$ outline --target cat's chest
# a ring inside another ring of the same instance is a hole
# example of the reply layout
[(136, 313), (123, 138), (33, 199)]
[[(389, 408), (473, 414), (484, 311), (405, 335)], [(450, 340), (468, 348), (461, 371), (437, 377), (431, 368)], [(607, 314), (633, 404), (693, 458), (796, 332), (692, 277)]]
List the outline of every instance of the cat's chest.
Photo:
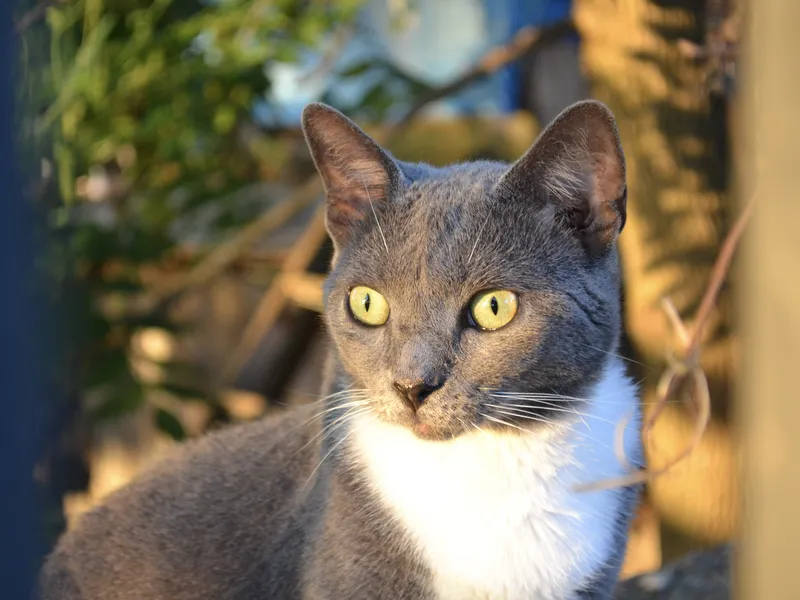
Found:
[(415, 543), (431, 572), (439, 599), (566, 599), (600, 568), (610, 554), (619, 508), (619, 495), (613, 492), (575, 493), (572, 486), (591, 477), (617, 475), (620, 469), (611, 449), (579, 442), (569, 447), (534, 437), (477, 433), (446, 443), (422, 442), (401, 428), (365, 422), (356, 425), (355, 439), (375, 489)]

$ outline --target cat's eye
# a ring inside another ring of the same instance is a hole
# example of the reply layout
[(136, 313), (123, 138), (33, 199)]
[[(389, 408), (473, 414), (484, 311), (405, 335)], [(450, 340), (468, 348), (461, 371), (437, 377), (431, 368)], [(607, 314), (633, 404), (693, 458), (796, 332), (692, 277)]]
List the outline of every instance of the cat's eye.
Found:
[(484, 330), (496, 330), (506, 325), (515, 317), (518, 307), (518, 297), (514, 292), (503, 290), (490, 290), (478, 294), (472, 299), (469, 309), (469, 316), (472, 323)]
[(367, 325), (374, 326), (379, 326), (384, 324), (388, 320), (389, 314), (389, 306), (385, 297), (375, 290), (365, 286), (356, 286), (349, 292), (349, 307), (352, 314), (357, 320)]

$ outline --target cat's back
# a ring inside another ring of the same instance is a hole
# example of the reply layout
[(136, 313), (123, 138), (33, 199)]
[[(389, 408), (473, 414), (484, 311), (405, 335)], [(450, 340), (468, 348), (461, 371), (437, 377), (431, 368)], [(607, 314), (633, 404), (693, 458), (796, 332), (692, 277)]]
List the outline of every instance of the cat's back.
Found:
[(306, 529), (314, 520), (308, 513), (314, 510), (314, 484), (305, 485), (317, 463), (319, 451), (315, 437), (321, 425), (313, 418), (314, 407), (301, 407), (261, 421), (227, 428), (182, 447), (155, 467), (81, 518), (76, 528), (65, 535), (43, 569), (41, 600), (126, 600), (130, 599), (177, 600), (207, 597), (225, 600), (291, 596), (298, 581), (296, 574), (305, 545)]

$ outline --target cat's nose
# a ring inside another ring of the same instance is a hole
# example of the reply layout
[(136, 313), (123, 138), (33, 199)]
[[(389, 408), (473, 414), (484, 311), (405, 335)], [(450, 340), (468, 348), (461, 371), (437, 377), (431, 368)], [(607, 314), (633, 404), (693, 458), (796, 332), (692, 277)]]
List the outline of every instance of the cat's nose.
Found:
[(441, 387), (441, 384), (435, 383), (428, 383), (422, 380), (414, 380), (404, 379), (395, 381), (394, 385), (406, 402), (410, 405), (412, 409), (416, 411), (418, 407), (422, 404), (429, 395)]

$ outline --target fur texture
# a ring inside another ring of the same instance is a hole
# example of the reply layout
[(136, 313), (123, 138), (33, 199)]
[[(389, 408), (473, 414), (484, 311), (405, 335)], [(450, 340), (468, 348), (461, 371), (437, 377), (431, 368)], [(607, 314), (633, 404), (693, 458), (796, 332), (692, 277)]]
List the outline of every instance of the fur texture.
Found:
[[(618, 422), (628, 417), (626, 448), (632, 461), (640, 458), (636, 394), (615, 353), (621, 327), (616, 239), (625, 222), (625, 164), (612, 116), (599, 102), (583, 102), (565, 111), (514, 166), (484, 161), (440, 169), (396, 161), (339, 112), (321, 105), (310, 105), (303, 115), (304, 132), (327, 191), (327, 223), (336, 251), (325, 289), (325, 319), (332, 343), (322, 403), (216, 433), (189, 444), (85, 516), (61, 541), (43, 569), (40, 592), (44, 600), (336, 599), (347, 598), (542, 600), (608, 598), (619, 573), (636, 490), (575, 493), (574, 485), (621, 474), (613, 449)], [(490, 331), (476, 327), (470, 311), (472, 298), (488, 290), (506, 290), (519, 300), (517, 313), (506, 325)], [(367, 286), (390, 306), (388, 319), (377, 327), (358, 322), (348, 303), (354, 286)]]

